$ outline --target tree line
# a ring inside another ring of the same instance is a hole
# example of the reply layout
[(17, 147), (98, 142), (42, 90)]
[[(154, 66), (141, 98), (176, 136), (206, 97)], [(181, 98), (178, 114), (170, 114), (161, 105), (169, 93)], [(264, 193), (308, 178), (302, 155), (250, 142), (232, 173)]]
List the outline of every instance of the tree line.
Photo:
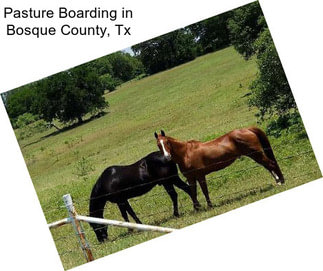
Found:
[(33, 83), (20, 87), (9, 92), (2, 97), (5, 103), (7, 111), (13, 126), (17, 128), (23, 124), (27, 124), (40, 118), (51, 124), (55, 118), (64, 124), (74, 121), (81, 123), (86, 114), (94, 115), (110, 106), (103, 96), (105, 90), (111, 91), (115, 90), (117, 86), (124, 82), (132, 79), (144, 72), (144, 67), (139, 59), (127, 53), (121, 52), (117, 52), (53, 75)]
[(4, 98), (8, 113), (13, 124), (17, 126), (17, 121), (20, 116), (26, 113), (38, 116), (46, 121), (51, 123), (55, 118), (64, 123), (72, 121), (82, 122), (82, 118), (88, 113), (94, 114), (107, 108), (109, 104), (103, 97), (105, 90), (111, 91), (115, 90), (117, 86), (126, 81), (163, 71), (192, 60), (199, 56), (233, 45), (236, 50), (247, 60), (255, 56), (259, 70), (257, 77), (252, 83), (250, 87), (249, 105), (257, 107), (259, 111), (258, 115), (260, 120), (277, 115), (279, 122), (286, 126), (292, 115), (298, 114), (294, 99), (265, 20), (258, 2), (255, 2), (236, 9), (141, 43), (131, 47), (134, 54), (119, 52), (100, 58), (25, 86), (19, 88), (12, 91)]

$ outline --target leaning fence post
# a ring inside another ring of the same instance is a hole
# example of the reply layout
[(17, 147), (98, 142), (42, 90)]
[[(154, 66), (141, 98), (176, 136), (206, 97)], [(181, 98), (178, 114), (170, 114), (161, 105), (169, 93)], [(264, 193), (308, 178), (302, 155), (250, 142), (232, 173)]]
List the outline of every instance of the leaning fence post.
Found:
[(87, 262), (95, 260), (94, 259), (90, 247), (85, 237), (83, 229), (81, 224), (79, 220), (76, 219), (77, 214), (73, 204), (72, 199), (70, 194), (67, 194), (63, 196), (63, 200), (66, 207), (68, 211), (70, 219), (77, 236), (78, 236), (79, 242), (81, 246), (84, 255), (87, 261)]

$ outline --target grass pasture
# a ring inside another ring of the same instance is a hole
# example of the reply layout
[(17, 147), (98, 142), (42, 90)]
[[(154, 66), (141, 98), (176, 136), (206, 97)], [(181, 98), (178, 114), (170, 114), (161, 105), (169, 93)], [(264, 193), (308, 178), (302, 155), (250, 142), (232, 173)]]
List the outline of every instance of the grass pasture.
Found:
[[(93, 185), (100, 174), (107, 166), (117, 164), (130, 164), (151, 152), (157, 150), (153, 132), (162, 129), (168, 134), (176, 138), (184, 140), (194, 139), (205, 141), (219, 136), (233, 129), (256, 125), (255, 111), (248, 108), (246, 96), (250, 82), (256, 77), (257, 69), (254, 60), (245, 61), (230, 47), (220, 51), (200, 57), (190, 62), (172, 69), (146, 78), (125, 83), (114, 92), (105, 94), (110, 106), (106, 115), (64, 132), (53, 134), (54, 130), (50, 130), (19, 141), (28, 168), (46, 218), (48, 223), (64, 218), (67, 214), (62, 202), (62, 196), (67, 193), (71, 194), (78, 213), (84, 215), (88, 215), (88, 199)], [(284, 133), (280, 138), (270, 137), (271, 144), (286, 180), (286, 185), (279, 187), (274, 186), (274, 180), (266, 170), (256, 164), (248, 158), (241, 158), (228, 168), (207, 176), (210, 197), (215, 207), (208, 210), (204, 197), (198, 188), (198, 198), (205, 208), (199, 212), (194, 212), (191, 201), (187, 195), (178, 189), (180, 218), (172, 218), (172, 202), (162, 187), (156, 187), (144, 196), (130, 200), (131, 205), (143, 223), (177, 228), (181, 228), (277, 193), (319, 178), (321, 175), (309, 142), (304, 131), (291, 133)], [(83, 224), (95, 258), (101, 257), (156, 237), (161, 234), (137, 232), (130, 233), (125, 229), (109, 227), (109, 242), (100, 245), (96, 240), (95, 235), (87, 224)], [(65, 269), (72, 268), (85, 262), (77, 240), (71, 226), (67, 225), (51, 231)], [(110, 219), (123, 220), (115, 204), (107, 203), (105, 217)]]

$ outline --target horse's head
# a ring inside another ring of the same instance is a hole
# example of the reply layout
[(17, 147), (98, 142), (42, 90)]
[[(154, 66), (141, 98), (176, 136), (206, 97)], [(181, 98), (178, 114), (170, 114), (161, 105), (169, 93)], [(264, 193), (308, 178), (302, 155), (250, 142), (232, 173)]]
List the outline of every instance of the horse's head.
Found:
[(161, 130), (161, 134), (157, 134), (155, 131), (154, 135), (157, 141), (157, 145), (162, 153), (163, 153), (166, 159), (170, 161), (172, 157), (171, 156), (171, 145), (168, 139), (163, 130)]
[(102, 225), (94, 223), (90, 223), (90, 224), (94, 231), (96, 235), (97, 239), (100, 243), (102, 243), (108, 239), (107, 227), (106, 225)]

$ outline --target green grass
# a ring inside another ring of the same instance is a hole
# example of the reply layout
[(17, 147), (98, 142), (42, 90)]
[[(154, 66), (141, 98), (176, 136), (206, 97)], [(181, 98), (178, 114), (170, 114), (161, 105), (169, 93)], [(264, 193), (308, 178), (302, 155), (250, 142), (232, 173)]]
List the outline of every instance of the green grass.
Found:
[[(62, 196), (68, 192), (72, 195), (78, 214), (88, 215), (88, 199), (93, 185), (100, 174), (107, 166), (118, 164), (130, 164), (151, 152), (157, 150), (153, 132), (162, 129), (169, 135), (182, 140), (194, 139), (205, 141), (221, 135), (233, 129), (258, 124), (254, 115), (256, 111), (248, 108), (246, 95), (250, 82), (255, 78), (257, 68), (254, 60), (245, 61), (231, 47), (220, 51), (197, 58), (193, 61), (164, 72), (139, 80), (135, 80), (124, 84), (115, 91), (105, 95), (110, 104), (108, 114), (75, 128), (53, 135), (54, 130), (36, 134), (29, 138), (19, 141), (23, 154), (48, 223), (64, 218), (67, 214), (62, 202)], [(279, 187), (274, 186), (274, 180), (267, 171), (247, 158), (242, 158), (226, 169), (207, 176), (210, 195), (215, 207), (211, 209), (205, 208), (199, 212), (194, 212), (189, 197), (179, 190), (179, 202), (180, 218), (172, 218), (172, 206), (170, 198), (160, 186), (143, 196), (129, 201), (143, 223), (178, 228), (186, 226), (302, 184), (320, 177), (321, 175), (309, 142), (304, 133), (285, 133), (279, 139), (269, 137), (275, 153), (286, 179), (286, 185)], [(109, 243), (99, 244), (89, 226), (84, 224), (86, 235), (92, 247), (95, 259), (161, 235), (154, 233), (130, 233), (125, 229), (109, 227)], [(71, 226), (67, 225), (51, 231), (65, 269), (71, 268), (85, 262)], [(105, 217), (110, 219), (123, 220), (115, 204), (107, 203)], [(198, 196), (203, 206), (207, 206), (200, 190)]]

